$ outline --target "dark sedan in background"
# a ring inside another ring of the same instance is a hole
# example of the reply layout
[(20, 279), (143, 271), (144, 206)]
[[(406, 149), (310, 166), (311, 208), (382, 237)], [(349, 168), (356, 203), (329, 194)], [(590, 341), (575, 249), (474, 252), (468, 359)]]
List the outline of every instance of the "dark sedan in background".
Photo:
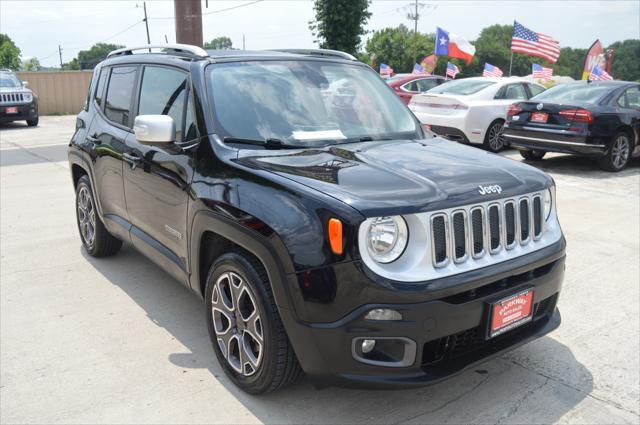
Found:
[(639, 143), (640, 131), (640, 84), (631, 82), (617, 81), (603, 81), (591, 82), (581, 81), (553, 87), (528, 101), (513, 104), (509, 107), (507, 120), (504, 126), (504, 136), (506, 143), (519, 150), (523, 157), (528, 160), (541, 160), (547, 152), (558, 152), (583, 155), (595, 156), (603, 169), (614, 172), (622, 170), (628, 163), (634, 151), (640, 153)]
[(397, 95), (402, 99), (405, 104), (409, 103), (412, 97), (416, 94), (422, 93), (443, 83), (447, 80), (441, 76), (412, 75), (393, 77), (387, 81), (388, 85), (393, 88)]

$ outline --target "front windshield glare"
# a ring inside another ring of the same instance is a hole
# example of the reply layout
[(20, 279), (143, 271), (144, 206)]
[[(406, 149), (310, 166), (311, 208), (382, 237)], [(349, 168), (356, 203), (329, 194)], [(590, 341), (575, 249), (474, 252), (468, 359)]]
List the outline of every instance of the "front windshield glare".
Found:
[(210, 65), (208, 76), (213, 97), (214, 113), (223, 137), (239, 138), (257, 140), (276, 139), (289, 144), (304, 146), (312, 146), (364, 139), (411, 138), (420, 137), (413, 117), (400, 100), (373, 71), (363, 66), (315, 61), (255, 61)]
[(0, 73), (0, 87), (5, 87), (9, 88), (12, 87), (20, 87), (22, 86), (21, 82), (14, 74), (5, 72), (1, 72), (3, 73)]
[(611, 87), (590, 83), (579, 83), (577, 84), (563, 84), (555, 86), (540, 94), (531, 99), (536, 100), (543, 100), (549, 102), (554, 102), (563, 103), (579, 101), (579, 102), (596, 103), (605, 95), (611, 91)]
[(427, 91), (430, 93), (464, 95), (469, 95), (474, 94), (485, 88), (495, 84), (495, 82), (483, 80), (473, 80), (463, 79), (461, 80), (457, 80), (446, 82)]

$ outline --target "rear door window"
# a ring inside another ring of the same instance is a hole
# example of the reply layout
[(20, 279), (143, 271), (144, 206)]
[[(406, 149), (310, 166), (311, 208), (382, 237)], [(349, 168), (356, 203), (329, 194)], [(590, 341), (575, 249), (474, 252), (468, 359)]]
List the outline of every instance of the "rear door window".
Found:
[(185, 109), (187, 98), (187, 74), (181, 71), (175, 69), (160, 67), (146, 66), (143, 73), (139, 104), (138, 115), (167, 115), (173, 118), (176, 126), (176, 141), (182, 141), (183, 128)]
[(107, 76), (110, 70), (102, 68), (100, 73), (94, 96), (96, 102), (100, 109), (102, 109), (102, 103), (104, 92), (104, 88)]
[(433, 88), (437, 86), (438, 84), (438, 80), (436, 79), (419, 79), (421, 80), (417, 80), (418, 90), (418, 91), (423, 92), (424, 92)]
[(528, 84), (528, 87), (531, 93), (532, 98), (533, 97), (541, 93), (546, 90), (544, 87), (536, 84)]
[(515, 100), (527, 100), (527, 94), (523, 85), (521, 84), (511, 84), (506, 87), (505, 95), (504, 99)]
[(633, 87), (624, 91), (620, 97), (618, 98), (617, 103), (620, 107), (627, 108), (636, 109), (640, 109), (640, 89), (637, 87)]
[(132, 99), (134, 91), (137, 69), (136, 67), (114, 67), (112, 69), (107, 90), (105, 109), (104, 111), (107, 118), (111, 121), (115, 123), (126, 127), (130, 127), (130, 116)]

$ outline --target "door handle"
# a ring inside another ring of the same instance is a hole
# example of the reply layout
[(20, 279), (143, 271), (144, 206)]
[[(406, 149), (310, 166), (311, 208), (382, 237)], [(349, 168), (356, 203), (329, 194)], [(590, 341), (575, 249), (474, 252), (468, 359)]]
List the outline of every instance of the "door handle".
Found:
[(138, 164), (142, 162), (142, 158), (140, 156), (132, 154), (127, 153), (123, 153), (123, 159), (128, 163), (129, 163), (133, 171), (137, 166)]
[(101, 144), (101, 140), (93, 136), (87, 136), (86, 139), (88, 141), (95, 144)]

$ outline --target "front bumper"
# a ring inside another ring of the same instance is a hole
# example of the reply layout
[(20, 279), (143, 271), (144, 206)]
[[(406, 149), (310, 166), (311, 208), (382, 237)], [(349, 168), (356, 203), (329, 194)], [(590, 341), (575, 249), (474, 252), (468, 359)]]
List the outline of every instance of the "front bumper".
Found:
[[(4, 104), (0, 105), (0, 122), (4, 123), (22, 120), (31, 120), (35, 119), (38, 115), (38, 111), (37, 104), (34, 102), (27, 104)], [(17, 110), (17, 113), (6, 113), (7, 108), (11, 108), (16, 106)]]
[[(498, 280), (469, 289), (475, 282), (464, 282), (457, 293), (449, 291), (445, 297), (414, 303), (379, 303), (362, 305), (339, 320), (328, 323), (285, 323), (286, 327), (302, 368), (311, 379), (322, 384), (362, 388), (412, 387), (433, 384), (546, 334), (559, 327), (560, 317), (556, 305), (564, 274), (565, 263), (563, 239), (560, 251), (548, 256), (547, 260), (537, 261), (527, 269), (517, 268), (510, 274), (501, 273)], [(490, 303), (527, 288), (534, 289), (534, 316), (531, 322), (492, 339), (485, 339)], [(393, 366), (363, 363), (354, 350), (354, 340), (378, 338), (409, 341), (409, 350), (415, 350), (408, 362)], [(365, 313), (374, 308), (389, 308), (399, 311), (404, 318), (400, 321), (373, 321), (364, 319)]]

